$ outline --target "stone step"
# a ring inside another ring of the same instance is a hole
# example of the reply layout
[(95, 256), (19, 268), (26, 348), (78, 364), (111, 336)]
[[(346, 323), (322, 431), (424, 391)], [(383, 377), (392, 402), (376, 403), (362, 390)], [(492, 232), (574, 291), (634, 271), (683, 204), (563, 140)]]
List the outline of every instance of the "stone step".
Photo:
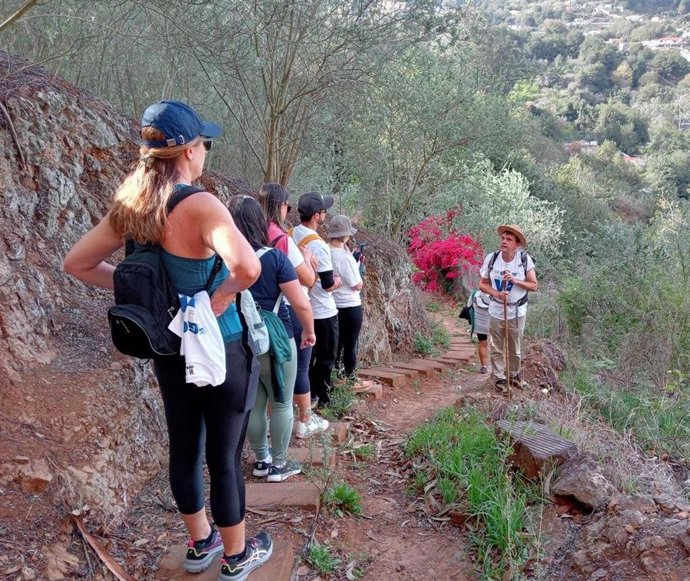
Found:
[[(287, 453), (289, 459), (299, 462), (300, 464), (321, 467), (324, 465), (324, 452), (322, 447), (318, 445), (311, 445), (311, 440), (301, 440), (293, 439), (293, 446), (290, 446)], [(336, 463), (336, 453), (332, 452), (328, 457), (329, 468), (334, 468)], [(252, 451), (247, 457), (247, 464), (254, 464), (256, 457)], [(304, 442), (304, 446), (297, 446), (299, 442)]]
[(271, 483), (266, 481), (256, 482), (247, 482), (245, 486), (246, 494), (246, 506), (251, 509), (264, 510), (282, 510), (288, 507), (295, 507), (314, 512), (319, 508), (321, 491), (316, 485), (309, 481), (291, 479), (283, 482)]
[(388, 372), (393, 373), (398, 373), (406, 376), (411, 379), (418, 376), (419, 372), (415, 370), (404, 368), (397, 368), (391, 365), (392, 366), (380, 366), (368, 368), (371, 370)]
[(328, 429), (326, 433), (330, 434), (332, 443), (337, 444), (342, 444), (347, 440), (349, 431), (349, 422), (331, 422)]
[(441, 358), (446, 359), (455, 359), (460, 360), (467, 363), (471, 362), (474, 358), (474, 353), (453, 351), (446, 351), (440, 355)]
[(336, 455), (335, 451), (331, 451), (327, 458), (324, 458), (324, 450), (319, 446), (307, 446), (301, 447), (290, 447), (288, 450), (288, 457), (304, 465), (309, 465), (319, 467), (323, 467), (326, 460), (328, 461), (328, 468), (335, 468), (336, 462)]
[(435, 371), (439, 372), (443, 371), (445, 365), (439, 362), (432, 359), (426, 359), (416, 358), (411, 360), (411, 363), (424, 365), (432, 367)]
[[(154, 580), (159, 581), (217, 581), (220, 569), (220, 556), (217, 557), (205, 572), (190, 574), (182, 568), (187, 546), (181, 545), (170, 547), (168, 552), (160, 562), (158, 571), (154, 574)], [(267, 563), (250, 574), (251, 581), (290, 581), (295, 558), (293, 548), (284, 540), (274, 538), (274, 545), (273, 554)]]
[(406, 362), (396, 361), (391, 363), (395, 368), (402, 369), (408, 369), (416, 371), (422, 375), (426, 376), (430, 376), (435, 374), (439, 369), (435, 368), (434, 366), (427, 363), (422, 363)]
[(392, 387), (399, 387), (408, 383), (409, 378), (403, 374), (384, 371), (371, 370), (367, 368), (358, 371), (358, 376), (366, 378), (374, 379), (380, 382), (380, 383), (388, 385)]
[(353, 393), (360, 394), (369, 395), (373, 395), (375, 399), (381, 399), (383, 395), (383, 388), (382, 384), (377, 381), (369, 380), (365, 380), (371, 384), (366, 386), (359, 383), (355, 384), (352, 389)]
[(447, 367), (449, 366), (453, 367), (457, 367), (465, 363), (466, 361), (454, 358), (437, 357), (430, 359), (445, 366), (443, 367)]

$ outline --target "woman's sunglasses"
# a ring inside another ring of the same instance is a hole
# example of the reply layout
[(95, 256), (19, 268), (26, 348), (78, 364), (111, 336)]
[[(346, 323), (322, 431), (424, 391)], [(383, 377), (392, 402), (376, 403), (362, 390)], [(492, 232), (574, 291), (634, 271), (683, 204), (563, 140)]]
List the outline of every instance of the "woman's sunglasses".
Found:
[(212, 146), (213, 141), (207, 140), (209, 141), (203, 141), (203, 145), (206, 151), (210, 151)]

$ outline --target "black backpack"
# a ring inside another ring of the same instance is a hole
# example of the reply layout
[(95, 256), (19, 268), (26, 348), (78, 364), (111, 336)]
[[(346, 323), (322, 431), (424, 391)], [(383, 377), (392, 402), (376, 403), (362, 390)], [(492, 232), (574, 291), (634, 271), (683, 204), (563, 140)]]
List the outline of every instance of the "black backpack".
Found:
[[(115, 305), (108, 310), (108, 318), (113, 344), (121, 353), (138, 358), (148, 359), (179, 354), (181, 339), (169, 330), (168, 326), (179, 310), (179, 300), (177, 292), (170, 281), (161, 255), (162, 249), (158, 244), (139, 244), (129, 240), (126, 244), (126, 257), (115, 269), (113, 277)], [(185, 186), (175, 191), (168, 202), (167, 210), (168, 214), (184, 199), (192, 194), (205, 190), (192, 186)], [(205, 290), (210, 288), (215, 276), (222, 266), (222, 259), (217, 256)]]

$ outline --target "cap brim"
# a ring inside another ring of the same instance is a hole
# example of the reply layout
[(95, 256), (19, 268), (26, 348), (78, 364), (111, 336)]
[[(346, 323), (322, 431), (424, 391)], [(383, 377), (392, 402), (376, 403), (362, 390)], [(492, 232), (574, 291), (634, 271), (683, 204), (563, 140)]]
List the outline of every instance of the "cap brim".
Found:
[(210, 138), (215, 138), (219, 137), (223, 134), (223, 130), (217, 124), (210, 122), (206, 122), (205, 121), (199, 136)]
[(334, 198), (331, 196), (324, 196), (324, 206), (326, 206), (322, 209), (328, 209), (332, 207), (334, 203)]
[(354, 236), (357, 232), (357, 229), (353, 227), (351, 230), (351, 232), (350, 236)]

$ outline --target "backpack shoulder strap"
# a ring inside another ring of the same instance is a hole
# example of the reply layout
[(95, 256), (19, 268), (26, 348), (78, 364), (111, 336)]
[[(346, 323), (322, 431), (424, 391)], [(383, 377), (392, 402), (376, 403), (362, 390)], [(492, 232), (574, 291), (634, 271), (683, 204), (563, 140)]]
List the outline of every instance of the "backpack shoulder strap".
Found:
[(529, 256), (527, 251), (523, 250), (522, 252), (521, 250), (521, 262), (525, 273), (527, 272), (528, 256)]
[(256, 256), (260, 259), (261, 257), (272, 249), (271, 247), (263, 247), (255, 251)]
[(275, 248), (277, 243), (288, 236), (287, 234), (283, 233), (281, 233), (270, 242), (270, 246), (274, 248)]
[(320, 240), (324, 241), (323, 240), (318, 234), (314, 233), (306, 236), (298, 243), (298, 247), (303, 248), (301, 247), (305, 247), (308, 244), (313, 241)]
[(206, 284), (204, 288), (205, 288), (206, 292), (209, 292), (217, 274), (222, 268), (223, 262), (222, 258), (216, 253), (214, 264), (210, 273)]
[(205, 189), (190, 185), (186, 185), (176, 189), (170, 197), (168, 201), (166, 206), (166, 210), (168, 214), (181, 202), (188, 197), (196, 193), (201, 192)]
[(501, 251), (495, 251), (492, 256), (490, 260), (488, 266), (488, 268), (489, 274), (493, 268), (495, 262), (500, 252)]

